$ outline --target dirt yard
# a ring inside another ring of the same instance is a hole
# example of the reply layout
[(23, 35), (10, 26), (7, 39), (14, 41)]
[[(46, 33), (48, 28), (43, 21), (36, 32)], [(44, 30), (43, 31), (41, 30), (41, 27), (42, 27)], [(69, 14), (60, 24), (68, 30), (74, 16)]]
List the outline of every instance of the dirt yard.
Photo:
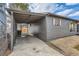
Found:
[(55, 49), (59, 49), (59, 52), (61, 50), (64, 55), (71, 56), (79, 56), (79, 50), (75, 49), (74, 47), (77, 45), (79, 45), (79, 36), (77, 35), (73, 36), (72, 36), (61, 38), (54, 40), (50, 41), (51, 44), (55, 47), (57, 48)]

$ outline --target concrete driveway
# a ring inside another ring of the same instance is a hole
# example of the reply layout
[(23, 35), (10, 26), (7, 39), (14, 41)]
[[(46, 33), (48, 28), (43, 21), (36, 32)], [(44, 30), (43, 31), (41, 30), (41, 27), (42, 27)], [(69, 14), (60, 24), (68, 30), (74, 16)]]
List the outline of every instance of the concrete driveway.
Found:
[(37, 38), (29, 36), (30, 37), (24, 38), (17, 38), (16, 45), (15, 44), (14, 49), (13, 52), (8, 56), (64, 56), (62, 54), (50, 47), (44, 42), (41, 40)]

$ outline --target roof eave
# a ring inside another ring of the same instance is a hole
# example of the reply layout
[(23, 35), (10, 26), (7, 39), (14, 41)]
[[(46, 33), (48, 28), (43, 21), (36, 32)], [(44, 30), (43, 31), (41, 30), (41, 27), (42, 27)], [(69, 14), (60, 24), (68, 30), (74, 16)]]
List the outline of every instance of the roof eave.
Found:
[(54, 17), (52, 16), (62, 18), (67, 20), (74, 21), (79, 21), (79, 20), (75, 19), (73, 19), (66, 17), (54, 14), (49, 13), (46, 15), (50, 16)]

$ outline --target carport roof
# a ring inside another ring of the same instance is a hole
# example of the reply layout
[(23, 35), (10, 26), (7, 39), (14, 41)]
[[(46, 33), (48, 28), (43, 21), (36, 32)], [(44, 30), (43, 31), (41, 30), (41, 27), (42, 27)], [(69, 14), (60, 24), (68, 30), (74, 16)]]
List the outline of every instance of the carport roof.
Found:
[(17, 10), (9, 9), (7, 9), (9, 13), (10, 12), (12, 11), (14, 16), (15, 21), (18, 23), (28, 23), (37, 21), (43, 19), (47, 14), (49, 16), (62, 18), (67, 20), (74, 21), (79, 21), (79, 20), (73, 19), (66, 17), (62, 16), (49, 13), (39, 13), (29, 12)]
[(26, 23), (35, 22), (44, 18), (46, 14), (36, 13), (31, 12), (21, 11), (11, 9), (7, 9), (10, 13), (12, 10), (14, 17), (15, 21), (18, 23)]

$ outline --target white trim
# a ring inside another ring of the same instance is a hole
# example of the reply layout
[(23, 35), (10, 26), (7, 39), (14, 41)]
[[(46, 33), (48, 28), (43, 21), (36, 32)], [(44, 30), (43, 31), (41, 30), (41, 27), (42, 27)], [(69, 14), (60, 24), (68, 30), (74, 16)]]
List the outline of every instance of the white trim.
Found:
[(53, 25), (57, 24), (55, 23), (56, 21), (55, 20), (57, 19), (53, 18), (52, 17), (53, 23)]
[(59, 19), (60, 21), (60, 27), (61, 25), (61, 19)]
[(56, 21), (58, 22), (58, 20), (59, 20), (58, 26), (61, 26), (61, 19), (59, 19), (56, 20), (56, 18), (52, 18), (53, 22), (53, 25), (56, 26), (57, 25)]

